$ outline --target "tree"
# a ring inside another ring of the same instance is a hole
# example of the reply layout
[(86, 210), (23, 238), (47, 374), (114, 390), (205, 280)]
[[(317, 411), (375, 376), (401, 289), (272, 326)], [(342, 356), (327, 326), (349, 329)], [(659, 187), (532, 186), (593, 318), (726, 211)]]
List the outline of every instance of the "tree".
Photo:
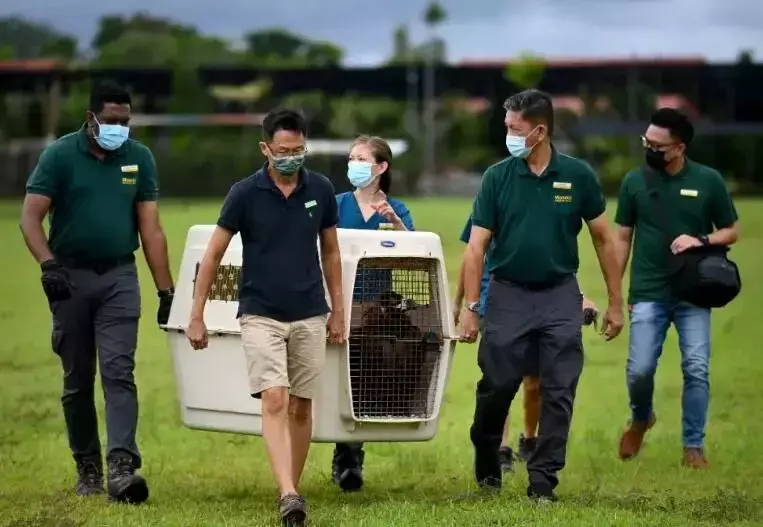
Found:
[(430, 59), (436, 63), (441, 63), (446, 61), (446, 49), (445, 42), (438, 35), (438, 30), (447, 18), (447, 13), (439, 1), (434, 0), (429, 2), (425, 10), (423, 18), (425, 23), (429, 29), (430, 35), (428, 42), (418, 47), (417, 54)]
[(21, 60), (41, 58), (54, 58), (64, 60), (73, 60), (77, 54), (77, 41), (73, 36), (61, 33), (47, 25), (29, 21), (19, 17), (7, 17), (0, 19), (0, 53), (4, 58)]
[(428, 27), (439, 27), (447, 18), (447, 13), (439, 1), (433, 0), (427, 6), (424, 13), (424, 21)]
[(504, 78), (522, 89), (528, 89), (536, 87), (541, 81), (546, 68), (545, 61), (540, 57), (527, 52), (522, 52), (517, 60), (511, 61), (506, 67), (504, 71)]
[(410, 62), (412, 58), (412, 49), (408, 29), (406, 25), (398, 25), (393, 32), (393, 54), (389, 61), (390, 64), (405, 64)]
[(168, 19), (153, 16), (146, 13), (140, 12), (128, 17), (116, 15), (102, 17), (99, 22), (97, 31), (91, 44), (94, 49), (99, 51), (121, 38), (128, 33), (137, 33), (141, 35), (157, 34), (166, 35), (171, 35), (175, 37), (190, 37), (199, 35), (198, 31), (192, 27), (176, 23)]
[(312, 41), (281, 28), (273, 28), (249, 33), (245, 37), (249, 61), (256, 64), (271, 67), (294, 67), (315, 66), (324, 67), (341, 65), (343, 57), (343, 51), (338, 47), (328, 42)]

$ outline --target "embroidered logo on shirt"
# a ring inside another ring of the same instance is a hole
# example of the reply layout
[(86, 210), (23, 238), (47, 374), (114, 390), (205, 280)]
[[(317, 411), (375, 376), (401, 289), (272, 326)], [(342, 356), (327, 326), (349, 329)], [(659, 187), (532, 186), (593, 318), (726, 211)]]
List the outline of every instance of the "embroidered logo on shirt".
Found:
[(699, 194), (697, 190), (693, 189), (682, 189), (681, 188), (680, 193), (681, 196), (697, 198)]
[(122, 180), (122, 184), (127, 185), (135, 185), (137, 180), (136, 178), (131, 178), (123, 177)]
[(554, 202), (557, 203), (572, 203), (572, 196), (570, 195), (554, 195)]
[(568, 182), (562, 182), (557, 181), (553, 182), (553, 189), (571, 190), (572, 188), (572, 184)]
[(121, 172), (126, 173), (133, 173), (138, 172), (139, 168), (138, 169), (138, 165), (124, 165), (126, 166), (121, 166)]
[(305, 208), (307, 209), (309, 217), (313, 219), (313, 214), (311, 209), (317, 206), (317, 202), (316, 200), (312, 200), (305, 203)]

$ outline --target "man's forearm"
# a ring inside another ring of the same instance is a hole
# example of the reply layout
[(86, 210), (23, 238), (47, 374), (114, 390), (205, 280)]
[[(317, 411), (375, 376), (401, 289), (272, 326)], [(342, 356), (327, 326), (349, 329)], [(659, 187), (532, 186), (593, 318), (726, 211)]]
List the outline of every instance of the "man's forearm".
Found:
[(729, 246), (735, 243), (738, 238), (738, 230), (734, 227), (727, 227), (714, 232), (708, 235), (708, 240), (711, 245), (725, 246)]
[(26, 244), (30, 252), (39, 264), (51, 259), (54, 257), (48, 246), (47, 238), (41, 223), (32, 218), (22, 217), (20, 228)]
[(331, 310), (335, 314), (344, 312), (344, 307), (342, 289), (341, 260), (340, 254), (337, 250), (323, 255), (325, 280), (328, 288), (331, 301)]
[(205, 306), (214, 280), (215, 273), (221, 259), (209, 254), (205, 254), (200, 264), (194, 287), (193, 301), (191, 309), (190, 320), (196, 319), (203, 320)]
[(456, 293), (453, 301), (457, 304), (462, 304), (464, 297), (464, 281), (465, 267), (465, 263), (463, 260), (459, 268), (459, 270)]
[(622, 302), (622, 291), (621, 287), (622, 281), (622, 272), (617, 246), (619, 245), (611, 238), (595, 242), (595, 249), (597, 256), (604, 278), (608, 293), (609, 303), (618, 303)]
[(484, 260), (484, 254), (480, 254), (476, 248), (469, 247), (466, 252), (464, 258), (464, 298), (466, 302), (470, 303), (478, 301), (480, 296), (480, 280), (482, 272), (482, 267)]
[(166, 238), (163, 232), (160, 230), (145, 236), (141, 236), (144, 254), (152, 275), (157, 290), (164, 291), (173, 287), (173, 282), (169, 266), (167, 245)]
[(623, 240), (621, 239), (616, 241), (617, 276), (619, 276), (621, 281), (624, 277), (630, 255), (631, 245), (631, 240)]

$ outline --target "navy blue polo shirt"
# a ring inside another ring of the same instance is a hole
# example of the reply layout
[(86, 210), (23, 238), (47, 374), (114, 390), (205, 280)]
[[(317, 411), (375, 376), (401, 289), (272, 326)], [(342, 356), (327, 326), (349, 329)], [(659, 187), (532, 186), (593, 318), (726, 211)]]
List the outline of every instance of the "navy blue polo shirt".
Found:
[(318, 251), (318, 236), (320, 231), (337, 226), (338, 214), (333, 185), (324, 175), (305, 169), (300, 170), (296, 189), (287, 199), (267, 173), (267, 163), (262, 169), (245, 179), (234, 184), (225, 199), (217, 225), (234, 233), (240, 233), (243, 247), (238, 316), (244, 314), (262, 316), (285, 322), (292, 322), (328, 313), (329, 308), (326, 302)]

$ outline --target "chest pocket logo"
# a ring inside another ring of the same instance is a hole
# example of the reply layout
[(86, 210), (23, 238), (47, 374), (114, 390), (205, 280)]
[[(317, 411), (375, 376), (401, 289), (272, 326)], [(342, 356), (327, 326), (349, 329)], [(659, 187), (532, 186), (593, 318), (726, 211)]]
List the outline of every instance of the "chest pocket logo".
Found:
[(680, 189), (680, 195), (684, 197), (688, 197), (695, 198), (699, 197), (699, 193), (697, 190), (693, 189)]
[(122, 185), (136, 185), (137, 179), (138, 165), (125, 165), (121, 167), (121, 172), (126, 175), (122, 177)]
[(305, 208), (308, 212), (308, 216), (309, 215), (311, 219), (313, 216), (313, 209), (317, 206), (317, 202), (316, 200), (312, 200), (305, 203)]
[(559, 191), (572, 191), (572, 183), (559, 181), (553, 181), (553, 189), (556, 191), (553, 196), (554, 203), (561, 204), (571, 204), (573, 200), (572, 193), (560, 192)]

